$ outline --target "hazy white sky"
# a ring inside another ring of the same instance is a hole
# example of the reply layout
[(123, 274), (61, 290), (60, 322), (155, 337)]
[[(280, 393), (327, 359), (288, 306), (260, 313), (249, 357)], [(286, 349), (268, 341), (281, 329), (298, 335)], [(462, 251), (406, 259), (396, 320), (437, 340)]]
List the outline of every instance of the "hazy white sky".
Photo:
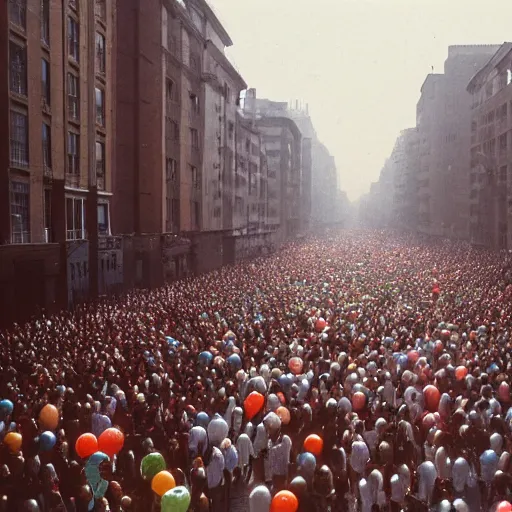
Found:
[(249, 85), (256, 88), (258, 96), (283, 101), (299, 99), (309, 103), (311, 116), (320, 139), (336, 158), (340, 188), (347, 191), (352, 200), (367, 192), (371, 182), (376, 180), (386, 157), (390, 154), (396, 137), (400, 130), (415, 125), (415, 109), (421, 85), (433, 65), (435, 72), (442, 72), (448, 45), (465, 44), (500, 43), (512, 40), (512, 0), (208, 0), (229, 32), (235, 44), (227, 52)]

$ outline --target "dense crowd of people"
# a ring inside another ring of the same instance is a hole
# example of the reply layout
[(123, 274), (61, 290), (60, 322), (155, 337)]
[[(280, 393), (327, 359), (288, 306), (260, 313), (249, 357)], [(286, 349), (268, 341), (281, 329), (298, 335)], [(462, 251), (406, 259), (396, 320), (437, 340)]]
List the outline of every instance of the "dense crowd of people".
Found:
[(249, 510), (253, 512), (420, 511), (512, 511), (511, 451), (512, 447), (511, 368), (512, 287), (510, 254), (489, 252), (458, 243), (422, 240), (380, 231), (334, 233), (293, 243), (273, 255), (170, 284), (158, 290), (133, 292), (53, 316), (44, 316), (0, 334), (0, 512), (161, 511), (165, 512)]

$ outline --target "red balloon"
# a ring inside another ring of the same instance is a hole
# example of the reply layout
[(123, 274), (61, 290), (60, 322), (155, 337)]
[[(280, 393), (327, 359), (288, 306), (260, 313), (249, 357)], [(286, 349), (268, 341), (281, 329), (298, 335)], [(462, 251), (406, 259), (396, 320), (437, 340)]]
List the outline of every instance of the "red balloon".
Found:
[(244, 409), (246, 417), (250, 420), (263, 408), (264, 402), (265, 400), (263, 395), (253, 390), (247, 397), (244, 402)]
[(360, 392), (355, 392), (352, 398), (352, 403), (354, 411), (360, 411), (364, 409), (366, 405), (366, 397), (364, 393)]
[(297, 497), (290, 491), (285, 490), (277, 493), (272, 500), (271, 505), (270, 512), (297, 512), (299, 504)]
[(468, 372), (468, 368), (464, 366), (458, 366), (455, 371), (455, 374), (456, 380), (460, 381), (464, 379), (467, 376)]
[(511, 512), (512, 510), (512, 505), (510, 502), (506, 501), (503, 501), (499, 503), (496, 509), (496, 512)]
[(439, 391), (434, 385), (429, 385), (424, 388), (423, 392), (427, 409), (431, 412), (437, 412), (441, 395)]
[(304, 442), (304, 450), (316, 456), (320, 456), (323, 450), (323, 440), (318, 435), (312, 434), (307, 437)]
[(120, 452), (124, 444), (124, 434), (119, 430), (115, 428), (108, 428), (99, 436), (98, 441), (98, 447), (99, 451), (104, 453), (110, 457)]
[(75, 450), (79, 457), (83, 458), (87, 458), (98, 451), (98, 441), (96, 437), (91, 433), (87, 433), (80, 436), (77, 440), (75, 444)]
[(317, 332), (321, 332), (325, 329), (326, 325), (326, 323), (325, 319), (321, 318), (320, 318), (316, 321), (315, 326), (315, 328)]

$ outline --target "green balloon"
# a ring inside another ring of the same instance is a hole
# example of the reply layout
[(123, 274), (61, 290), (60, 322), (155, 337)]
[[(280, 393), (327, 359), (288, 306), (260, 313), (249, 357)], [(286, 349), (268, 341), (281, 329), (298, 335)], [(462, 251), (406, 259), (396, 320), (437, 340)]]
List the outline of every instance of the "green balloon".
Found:
[(191, 498), (189, 492), (185, 486), (179, 486), (172, 489), (164, 494), (161, 499), (161, 512), (187, 512), (191, 501)]
[(142, 459), (140, 471), (143, 478), (147, 480), (151, 481), (155, 475), (162, 471), (166, 469), (166, 465), (165, 461), (163, 457), (160, 453), (155, 452), (147, 455)]

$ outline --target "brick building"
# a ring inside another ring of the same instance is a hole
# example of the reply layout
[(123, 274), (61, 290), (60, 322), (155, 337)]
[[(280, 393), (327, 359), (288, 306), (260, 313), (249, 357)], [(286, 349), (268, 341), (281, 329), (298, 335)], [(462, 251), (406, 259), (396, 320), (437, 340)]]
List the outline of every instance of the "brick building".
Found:
[(113, 3), (99, 0), (12, 0), (3, 2), (0, 8), (0, 44), (2, 48), (4, 76), (0, 90), (0, 115), (4, 136), (0, 143), (0, 164), (4, 171), (0, 175), (0, 308), (7, 319), (23, 319), (40, 307), (53, 309), (71, 304), (83, 293), (97, 294), (105, 284), (111, 282), (117, 265), (108, 274), (104, 263), (115, 260), (114, 244), (104, 244), (98, 239), (110, 236), (110, 208), (114, 154), (111, 135), (114, 129), (115, 69), (112, 58), (116, 21)]
[(471, 239), (474, 243), (497, 249), (512, 249), (512, 66), (512, 43), (504, 43), (491, 58), (475, 75), (469, 83), (467, 89), (471, 96), (471, 148), (469, 154), (471, 171), (470, 176)]

